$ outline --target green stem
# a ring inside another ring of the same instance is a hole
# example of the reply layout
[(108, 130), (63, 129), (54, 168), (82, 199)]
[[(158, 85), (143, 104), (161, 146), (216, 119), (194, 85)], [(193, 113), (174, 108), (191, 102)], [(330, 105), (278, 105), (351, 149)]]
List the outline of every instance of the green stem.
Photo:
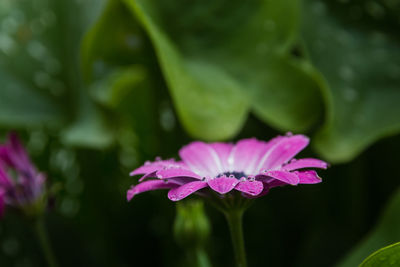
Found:
[(45, 226), (43, 218), (40, 218), (35, 221), (35, 230), (40, 244), (49, 267), (57, 267), (58, 265), (56, 262), (53, 251), (52, 250)]
[(247, 266), (245, 249), (244, 242), (242, 222), (242, 219), (244, 211), (243, 209), (232, 209), (234, 210), (229, 210), (224, 213), (229, 225), (231, 237), (233, 245), (235, 257), (236, 259), (236, 263), (238, 267), (245, 267)]

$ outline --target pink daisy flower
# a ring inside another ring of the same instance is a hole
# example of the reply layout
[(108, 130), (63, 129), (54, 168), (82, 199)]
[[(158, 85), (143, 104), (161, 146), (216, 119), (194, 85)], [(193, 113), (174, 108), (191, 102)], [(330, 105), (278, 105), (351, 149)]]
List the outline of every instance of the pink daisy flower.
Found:
[(22, 208), (33, 205), (44, 195), (44, 186), (45, 178), (44, 174), (38, 172), (30, 160), (28, 155), (18, 139), (17, 135), (12, 133), (9, 136), (8, 142), (0, 146), (0, 217), (2, 216), (6, 205), (19, 208)]
[(168, 198), (173, 201), (178, 201), (192, 194), (197, 193), (207, 194), (214, 191), (221, 195), (225, 195), (233, 191), (240, 191), (244, 197), (251, 198), (263, 196), (272, 188), (278, 186), (320, 183), (321, 179), (314, 170), (308, 170), (312, 168), (327, 169), (327, 162), (312, 158), (294, 159), (294, 157), (309, 144), (309, 138), (303, 135), (293, 135), (289, 133), (285, 136), (279, 136), (267, 142), (261, 141), (254, 138), (240, 140), (236, 144), (224, 143), (206, 143), (197, 141), (184, 146), (179, 152), (182, 161), (156, 159), (156, 162), (147, 162), (142, 166), (131, 172), (130, 176), (142, 175), (138, 184), (131, 187), (126, 194), (129, 201), (136, 195), (146, 191), (162, 189), (169, 189)]

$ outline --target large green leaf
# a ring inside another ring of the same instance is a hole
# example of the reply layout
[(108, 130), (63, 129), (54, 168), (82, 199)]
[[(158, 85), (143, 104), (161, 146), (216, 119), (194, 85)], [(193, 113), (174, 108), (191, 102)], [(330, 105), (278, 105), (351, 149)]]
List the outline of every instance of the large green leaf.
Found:
[(396, 244), (391, 245), (381, 249), (370, 255), (367, 259), (363, 261), (360, 267), (377, 267), (396, 266), (400, 265), (400, 243), (396, 243)]
[(387, 14), (381, 5), (372, 1), (364, 7), (359, 1), (329, 1), (307, 0), (304, 9), (304, 35), (307, 47), (312, 61), (325, 78), (326, 82), (325, 88), (328, 111), (325, 124), (315, 137), (315, 148), (331, 162), (347, 161), (355, 157), (370, 144), (380, 138), (397, 133), (400, 129), (400, 78), (400, 47), (398, 35), (391, 33), (390, 29), (399, 23), (393, 25), (390, 21), (385, 24), (385, 20), (372, 17), (380, 10), (384, 12), (380, 15), (391, 17), (389, 10)]
[(362, 241), (358, 247), (357, 247), (344, 259), (336, 266), (340, 267), (351, 267), (359, 265), (368, 255), (382, 247), (387, 246), (394, 243), (399, 242), (400, 238), (400, 190), (398, 190), (390, 201), (387, 207), (383, 213), (381, 219), (373, 230), (364, 241)]
[(297, 1), (290, 0), (280, 1), (195, 1), (189, 3), (183, 0), (171, 1), (156, 1), (124, 0), (147, 32), (153, 44), (180, 118), (184, 126), (193, 136), (209, 140), (222, 139), (232, 137), (241, 127), (248, 113), (252, 109), (263, 120), (281, 129), (303, 131), (317, 121), (321, 112), (321, 99), (318, 86), (308, 73), (303, 62), (298, 62), (287, 54), (296, 36), (299, 8)]
[(110, 143), (111, 137), (104, 123), (104, 117), (96, 106), (89, 100), (87, 90), (83, 90), (79, 65), (80, 40), (87, 27), (93, 20), (102, 6), (102, 0), (93, 0), (82, 2), (64, 0), (56, 1), (39, 0), (35, 1), (22, 0), (18, 1), (5, 0), (0, 3), (0, 19), (2, 27), (0, 31), (0, 75), (2, 82), (0, 89), (0, 122), (3, 126), (24, 128), (35, 127), (45, 124), (55, 127), (62, 132), (63, 141), (73, 144), (96, 146), (103, 146)]

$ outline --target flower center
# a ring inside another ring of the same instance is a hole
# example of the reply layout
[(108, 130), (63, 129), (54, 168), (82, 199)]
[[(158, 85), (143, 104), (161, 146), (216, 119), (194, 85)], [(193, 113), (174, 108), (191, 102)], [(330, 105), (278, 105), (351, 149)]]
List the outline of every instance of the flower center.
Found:
[(239, 179), (243, 177), (246, 177), (246, 174), (243, 172), (237, 172), (233, 171), (235, 172), (225, 172), (218, 175), (215, 177), (218, 178), (224, 176), (231, 177), (233, 176), (234, 178)]

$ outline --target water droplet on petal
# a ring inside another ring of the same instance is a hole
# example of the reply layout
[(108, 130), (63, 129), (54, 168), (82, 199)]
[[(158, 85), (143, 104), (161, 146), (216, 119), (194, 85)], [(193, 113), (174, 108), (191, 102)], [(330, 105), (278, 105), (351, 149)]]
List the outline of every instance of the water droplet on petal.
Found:
[(152, 163), (149, 161), (147, 161), (143, 164), (146, 166), (150, 165)]
[(155, 159), (155, 161), (161, 161), (161, 157), (157, 156)]

